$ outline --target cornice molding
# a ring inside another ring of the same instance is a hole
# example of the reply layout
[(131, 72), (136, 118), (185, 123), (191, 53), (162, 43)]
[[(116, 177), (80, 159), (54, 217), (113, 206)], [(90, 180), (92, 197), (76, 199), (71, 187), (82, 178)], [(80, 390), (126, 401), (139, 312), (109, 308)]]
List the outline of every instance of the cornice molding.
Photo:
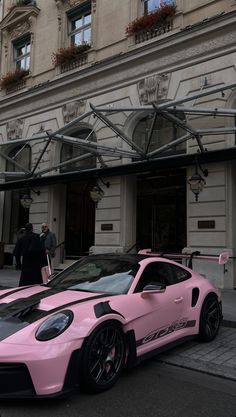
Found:
[(59, 11), (66, 11), (70, 9), (71, 8), (82, 5), (82, 4), (87, 2), (89, 0), (55, 0), (56, 5)]
[(21, 26), (23, 21), (24, 22), (29, 22), (30, 25), (31, 20), (33, 17), (37, 17), (40, 11), (40, 9), (35, 6), (31, 5), (26, 6), (14, 7), (5, 17), (0, 24), (0, 31), (6, 31), (9, 33), (13, 32), (15, 28)]

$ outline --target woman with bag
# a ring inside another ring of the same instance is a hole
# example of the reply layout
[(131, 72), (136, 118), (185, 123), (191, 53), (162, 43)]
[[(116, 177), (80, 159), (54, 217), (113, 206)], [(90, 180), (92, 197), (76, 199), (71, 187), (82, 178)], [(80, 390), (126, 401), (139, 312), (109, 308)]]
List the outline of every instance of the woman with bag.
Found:
[(42, 245), (44, 249), (44, 254), (42, 260), (42, 275), (43, 281), (44, 283), (48, 282), (48, 278), (53, 272), (52, 258), (55, 256), (56, 244), (56, 237), (54, 233), (49, 230), (49, 227), (47, 223), (43, 223), (41, 226), (42, 229), (42, 233), (40, 234), (40, 238)]

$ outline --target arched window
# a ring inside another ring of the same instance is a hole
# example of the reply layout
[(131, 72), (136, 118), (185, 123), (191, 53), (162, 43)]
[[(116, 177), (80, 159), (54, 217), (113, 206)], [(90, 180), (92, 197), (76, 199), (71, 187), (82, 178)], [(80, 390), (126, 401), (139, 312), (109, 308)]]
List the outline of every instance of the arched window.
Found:
[[(96, 167), (96, 156), (90, 156), (83, 159), (83, 155), (85, 156), (89, 153), (89, 149), (88, 151), (76, 145), (65, 143), (63, 143), (61, 150), (61, 155), (60, 162), (69, 162), (60, 168), (60, 172), (63, 173), (78, 170), (82, 170)], [(75, 137), (86, 140), (89, 134), (89, 141), (93, 141), (96, 142), (96, 137), (89, 128), (84, 128), (70, 134), (70, 136)], [(78, 160), (73, 160), (78, 157)]]
[[(4, 243), (15, 243), (17, 238), (17, 233), (21, 227), (22, 227), (28, 222), (29, 218), (29, 210), (22, 207), (20, 203), (20, 197), (28, 191), (24, 189), (7, 191), (5, 194), (4, 207), (3, 237)], [(31, 148), (27, 145), (23, 147), (20, 145), (10, 150), (8, 154), (9, 158), (14, 158), (14, 160), (24, 168), (29, 170), (31, 165)], [(7, 160), (6, 165), (6, 171), (13, 173), (17, 171), (19, 172), (21, 169), (11, 162)], [(14, 176), (13, 177), (11, 173), (11, 177), (7, 178), (6, 176), (6, 181), (13, 180)]]
[[(185, 135), (185, 130), (173, 123), (154, 113), (151, 113), (140, 119), (135, 128), (133, 134), (133, 141), (145, 152), (151, 152), (156, 150), (162, 146), (167, 144), (178, 138)], [(186, 147), (186, 143), (184, 141), (182, 144), (170, 148), (165, 152), (169, 154), (177, 153), (185, 151)], [(179, 119), (184, 120), (184, 113), (179, 112), (175, 114)]]

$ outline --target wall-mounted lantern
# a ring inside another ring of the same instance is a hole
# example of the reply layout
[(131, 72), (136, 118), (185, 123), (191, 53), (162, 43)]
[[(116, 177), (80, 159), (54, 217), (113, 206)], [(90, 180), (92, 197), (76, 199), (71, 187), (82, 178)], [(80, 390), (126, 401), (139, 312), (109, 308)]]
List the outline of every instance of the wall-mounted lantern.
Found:
[[(98, 202), (102, 199), (104, 195), (104, 191), (103, 190), (99, 185), (98, 183), (91, 189), (90, 194), (90, 196), (93, 201), (97, 207)], [(99, 177), (99, 178), (104, 185), (108, 188), (109, 188), (110, 184), (111, 183), (107, 182), (105, 183), (102, 178)]]
[(26, 192), (28, 193), (23, 194), (20, 198), (20, 202), (23, 208), (28, 209), (29, 209), (33, 201), (33, 199), (30, 194), (30, 190), (32, 191), (39, 196), (40, 195), (40, 191), (36, 191), (31, 188), (31, 189)]
[(206, 183), (205, 179), (204, 179), (198, 171), (198, 167), (199, 168), (204, 176), (205, 177), (209, 176), (208, 175), (208, 171), (207, 169), (203, 170), (198, 161), (196, 157), (195, 173), (188, 179), (188, 183), (190, 186), (191, 191), (194, 193), (195, 197), (195, 201), (198, 201), (198, 196), (203, 189)]
[(20, 197), (20, 202), (23, 208), (25, 209), (29, 209), (33, 201), (32, 197), (28, 194), (25, 194)]

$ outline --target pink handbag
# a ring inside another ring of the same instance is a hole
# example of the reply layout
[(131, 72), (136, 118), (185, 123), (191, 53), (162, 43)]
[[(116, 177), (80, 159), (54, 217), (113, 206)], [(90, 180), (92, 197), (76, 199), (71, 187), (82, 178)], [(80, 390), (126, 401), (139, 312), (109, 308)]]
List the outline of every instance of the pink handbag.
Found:
[(47, 259), (47, 263), (49, 264), (41, 268), (41, 272), (42, 278), (43, 283), (47, 283), (49, 281), (49, 277), (52, 273), (52, 271), (49, 258), (48, 254), (46, 255)]

